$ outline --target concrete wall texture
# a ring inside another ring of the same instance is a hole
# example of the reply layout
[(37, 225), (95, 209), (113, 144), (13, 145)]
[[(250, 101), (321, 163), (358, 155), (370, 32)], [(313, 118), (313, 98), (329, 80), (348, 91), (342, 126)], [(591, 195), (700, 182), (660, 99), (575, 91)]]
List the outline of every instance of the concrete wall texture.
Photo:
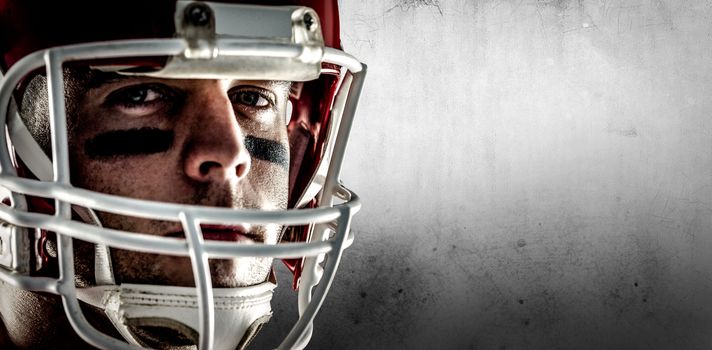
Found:
[[(357, 241), (345, 254), (331, 293), (317, 319), (311, 349), (707, 349), (712, 347), (712, 41), (712, 2), (708, 0), (511, 0), (507, 1), (463, 0), (341, 1), (343, 46), (370, 66), (343, 172), (344, 182), (361, 195), (365, 206), (352, 225)], [(283, 333), (293, 320), (278, 312), (295, 309), (289, 291), (277, 295), (275, 322), (267, 332)]]

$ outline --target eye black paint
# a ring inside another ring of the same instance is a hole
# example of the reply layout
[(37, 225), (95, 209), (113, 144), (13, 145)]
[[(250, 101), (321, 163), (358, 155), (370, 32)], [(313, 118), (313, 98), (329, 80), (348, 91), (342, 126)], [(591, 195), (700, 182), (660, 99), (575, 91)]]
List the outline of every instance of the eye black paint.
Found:
[(251, 156), (257, 159), (268, 161), (277, 164), (286, 168), (289, 166), (289, 156), (287, 147), (278, 142), (249, 135), (246, 135), (244, 142), (246, 147)]
[(172, 131), (162, 130), (154, 128), (142, 128), (135, 129), (112, 131), (100, 134), (89, 140), (85, 144), (85, 153), (91, 158), (97, 159), (115, 157), (153, 154), (167, 151), (173, 143), (174, 135)]

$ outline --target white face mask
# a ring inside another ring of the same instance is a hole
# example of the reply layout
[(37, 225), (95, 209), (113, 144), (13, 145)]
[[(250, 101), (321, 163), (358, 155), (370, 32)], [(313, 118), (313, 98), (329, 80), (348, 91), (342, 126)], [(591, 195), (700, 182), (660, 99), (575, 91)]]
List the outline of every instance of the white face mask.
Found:
[[(197, 289), (193, 287), (182, 287), (130, 284), (123, 284), (119, 286), (101, 286), (77, 289), (77, 294), (79, 299), (103, 310), (119, 332), (127, 340), (134, 345), (156, 347), (151, 338), (151, 330), (163, 329), (177, 335), (186, 343), (177, 345), (199, 344), (200, 319)], [(213, 288), (215, 320), (214, 349), (223, 350), (241, 349), (247, 346), (262, 325), (268, 321), (272, 314), (270, 303), (276, 284), (271, 280), (261, 284), (248, 287), (226, 288)]]

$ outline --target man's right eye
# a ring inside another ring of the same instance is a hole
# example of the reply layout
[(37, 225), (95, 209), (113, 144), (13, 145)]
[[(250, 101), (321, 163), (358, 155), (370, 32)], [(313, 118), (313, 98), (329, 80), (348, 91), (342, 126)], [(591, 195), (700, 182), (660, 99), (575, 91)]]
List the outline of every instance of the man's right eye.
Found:
[(126, 92), (126, 99), (131, 103), (137, 104), (138, 103), (143, 103), (155, 101), (162, 96), (157, 92), (152, 89), (148, 88), (140, 88), (138, 89), (132, 89)]
[(169, 99), (170, 95), (166, 91), (166, 89), (155, 85), (149, 85), (144, 84), (124, 87), (110, 93), (106, 99), (105, 105), (119, 109), (123, 112), (131, 114), (146, 114), (154, 112), (162, 108)]

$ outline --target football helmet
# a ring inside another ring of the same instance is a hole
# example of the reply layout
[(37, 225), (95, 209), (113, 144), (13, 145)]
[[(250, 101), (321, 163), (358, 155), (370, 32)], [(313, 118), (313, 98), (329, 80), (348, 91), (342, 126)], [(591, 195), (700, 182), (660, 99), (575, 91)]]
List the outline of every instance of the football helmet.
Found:
[[(4, 200), (0, 208), (0, 280), (19, 288), (60, 295), (69, 322), (83, 340), (99, 348), (125, 349), (148, 345), (135, 333), (142, 325), (168, 327), (193, 341), (201, 349), (231, 349), (245, 347), (269, 315), (273, 281), (239, 288), (213, 288), (208, 260), (244, 257), (269, 257), (283, 260), (293, 273), (300, 317), (279, 348), (304, 348), (312, 335), (312, 323), (333, 280), (343, 251), (352, 244), (351, 217), (361, 208), (358, 197), (340, 183), (339, 174), (367, 66), (341, 50), (337, 0), (298, 0), (201, 2), (188, 0), (43, 2), (20, 0), (0, 0), (0, 63), (3, 75), (0, 87), (0, 122), (7, 130), (0, 135), (0, 167), (0, 186)], [(243, 79), (291, 82), (289, 118), (287, 124), (289, 143), (289, 202), (287, 210), (238, 209), (162, 202), (106, 194), (71, 185), (64, 68), (81, 65), (112, 74), (191, 79)], [(115, 283), (110, 251), (114, 249), (189, 257), (196, 287)], [(46, 76), (51, 136), (48, 155), (18, 111), (24, 90), (36, 75)], [(246, 245), (204, 238), (203, 225), (247, 225), (283, 225), (280, 243)], [(97, 211), (132, 217), (177, 222), (181, 224), (186, 238), (165, 237), (101, 226)], [(95, 251), (94, 271), (95, 285), (76, 286), (73, 245), (75, 239), (93, 243)], [(123, 339), (116, 338), (94, 329), (81, 311), (79, 300), (101, 309)], [(56, 251), (52, 251), (49, 241), (56, 241)]]

